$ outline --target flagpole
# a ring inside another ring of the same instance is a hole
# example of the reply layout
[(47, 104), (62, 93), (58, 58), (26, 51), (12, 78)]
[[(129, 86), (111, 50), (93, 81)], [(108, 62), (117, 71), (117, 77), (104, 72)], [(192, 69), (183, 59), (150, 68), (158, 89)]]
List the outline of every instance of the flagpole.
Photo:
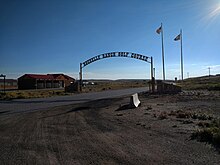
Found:
[(162, 24), (161, 22), (161, 27), (162, 31), (161, 29), (161, 34), (162, 48), (162, 57), (163, 71), (163, 79), (165, 82), (165, 72), (164, 59), (164, 48), (163, 35), (163, 29)]
[(183, 80), (183, 56), (182, 43), (182, 29), (180, 30), (180, 34), (181, 38), (180, 36), (181, 42), (181, 70), (182, 82)]

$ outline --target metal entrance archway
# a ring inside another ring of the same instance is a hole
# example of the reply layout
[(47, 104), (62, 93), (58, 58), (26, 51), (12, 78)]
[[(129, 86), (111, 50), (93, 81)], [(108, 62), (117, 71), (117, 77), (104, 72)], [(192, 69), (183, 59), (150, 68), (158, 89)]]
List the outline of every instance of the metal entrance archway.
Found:
[(80, 63), (80, 70), (79, 74), (80, 78), (80, 91), (82, 91), (82, 76), (83, 72), (82, 71), (84, 67), (96, 61), (103, 59), (114, 57), (123, 57), (136, 59), (141, 60), (143, 61), (151, 64), (151, 75), (152, 89), (153, 93), (154, 91), (154, 85), (153, 68), (153, 57), (149, 57), (144, 55), (139, 54), (130, 52), (109, 52), (111, 53), (106, 53), (95, 56), (87, 60), (82, 63)]

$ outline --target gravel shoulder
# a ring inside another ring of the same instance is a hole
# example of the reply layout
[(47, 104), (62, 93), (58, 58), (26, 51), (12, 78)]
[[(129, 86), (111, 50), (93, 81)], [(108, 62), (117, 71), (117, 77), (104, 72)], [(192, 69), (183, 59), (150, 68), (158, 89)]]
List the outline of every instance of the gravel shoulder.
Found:
[(129, 97), (109, 99), (102, 99), (85, 103), (79, 104), (61, 106), (35, 112), (3, 115), (0, 114), (0, 164), (205, 164), (220, 164), (220, 154), (212, 145), (199, 142), (190, 138), (192, 133), (199, 128), (198, 123), (202, 121), (198, 119), (182, 118), (170, 114), (177, 111), (192, 112), (206, 114), (215, 117), (220, 117), (220, 96), (219, 92), (196, 91), (198, 92), (185, 92), (175, 95), (154, 95), (140, 94), (139, 98), (141, 102), (141, 106), (134, 109), (128, 108)]

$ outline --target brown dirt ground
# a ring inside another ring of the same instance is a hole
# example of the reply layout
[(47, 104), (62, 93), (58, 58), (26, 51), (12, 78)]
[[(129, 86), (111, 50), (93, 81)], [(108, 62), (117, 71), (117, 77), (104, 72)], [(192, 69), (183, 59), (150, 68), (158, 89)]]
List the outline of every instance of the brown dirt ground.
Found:
[(141, 106), (135, 109), (130, 109), (127, 105), (129, 102), (129, 97), (99, 100), (81, 104), (58, 107), (31, 113), (8, 115), (0, 114), (0, 164), (98, 164), (207, 164), (220, 164), (220, 154), (212, 145), (199, 142), (190, 138), (191, 134), (200, 127), (197, 124), (202, 121), (197, 119), (187, 118), (178, 118), (174, 115), (168, 115), (172, 112), (179, 110), (186, 112), (193, 112), (210, 115), (216, 117), (220, 117), (220, 96), (219, 92), (196, 91), (197, 92), (185, 92), (175, 95), (153, 95), (141, 94), (140, 99), (142, 103)]

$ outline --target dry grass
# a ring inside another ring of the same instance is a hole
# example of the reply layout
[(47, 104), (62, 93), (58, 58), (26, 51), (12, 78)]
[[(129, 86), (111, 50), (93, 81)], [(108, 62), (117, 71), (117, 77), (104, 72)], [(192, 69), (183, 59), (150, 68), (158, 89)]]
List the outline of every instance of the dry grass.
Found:
[(182, 88), (182, 89), (187, 90), (205, 90), (203, 89), (210, 90), (216, 90), (220, 91), (220, 76), (206, 76), (202, 77), (192, 78), (187, 79), (182, 82), (178, 83)]
[(192, 116), (192, 112), (186, 111), (179, 110), (175, 111), (171, 111), (169, 114), (171, 116), (176, 116), (178, 118), (190, 118)]
[(87, 85), (83, 87), (83, 92), (89, 92), (93, 91), (94, 92), (108, 90), (122, 89), (129, 88), (144, 87), (148, 87), (148, 81), (146, 80), (117, 80), (113, 81), (109, 80), (105, 80), (107, 81), (94, 81), (95, 85)]
[(65, 93), (63, 89), (57, 89), (55, 90), (22, 90), (8, 91), (5, 93), (0, 93), (0, 99), (4, 100), (19, 99), (36, 98), (40, 98), (56, 96), (68, 95), (70, 94)]
[(198, 125), (202, 127), (203, 128), (196, 131), (196, 132), (192, 134), (191, 138), (193, 139), (197, 139), (198, 141), (205, 142), (212, 144), (219, 149), (220, 147), (220, 119), (218, 119), (213, 121), (210, 123), (202, 124)]
[(213, 118), (214, 117), (208, 114), (202, 113), (197, 113), (189, 111), (178, 110), (176, 111), (171, 111), (169, 114), (169, 116), (176, 116), (176, 118), (180, 118), (189, 119), (187, 118), (202, 120), (212, 120)]
[(163, 120), (168, 118), (168, 116), (167, 112), (164, 111), (160, 113), (158, 117), (158, 119)]

